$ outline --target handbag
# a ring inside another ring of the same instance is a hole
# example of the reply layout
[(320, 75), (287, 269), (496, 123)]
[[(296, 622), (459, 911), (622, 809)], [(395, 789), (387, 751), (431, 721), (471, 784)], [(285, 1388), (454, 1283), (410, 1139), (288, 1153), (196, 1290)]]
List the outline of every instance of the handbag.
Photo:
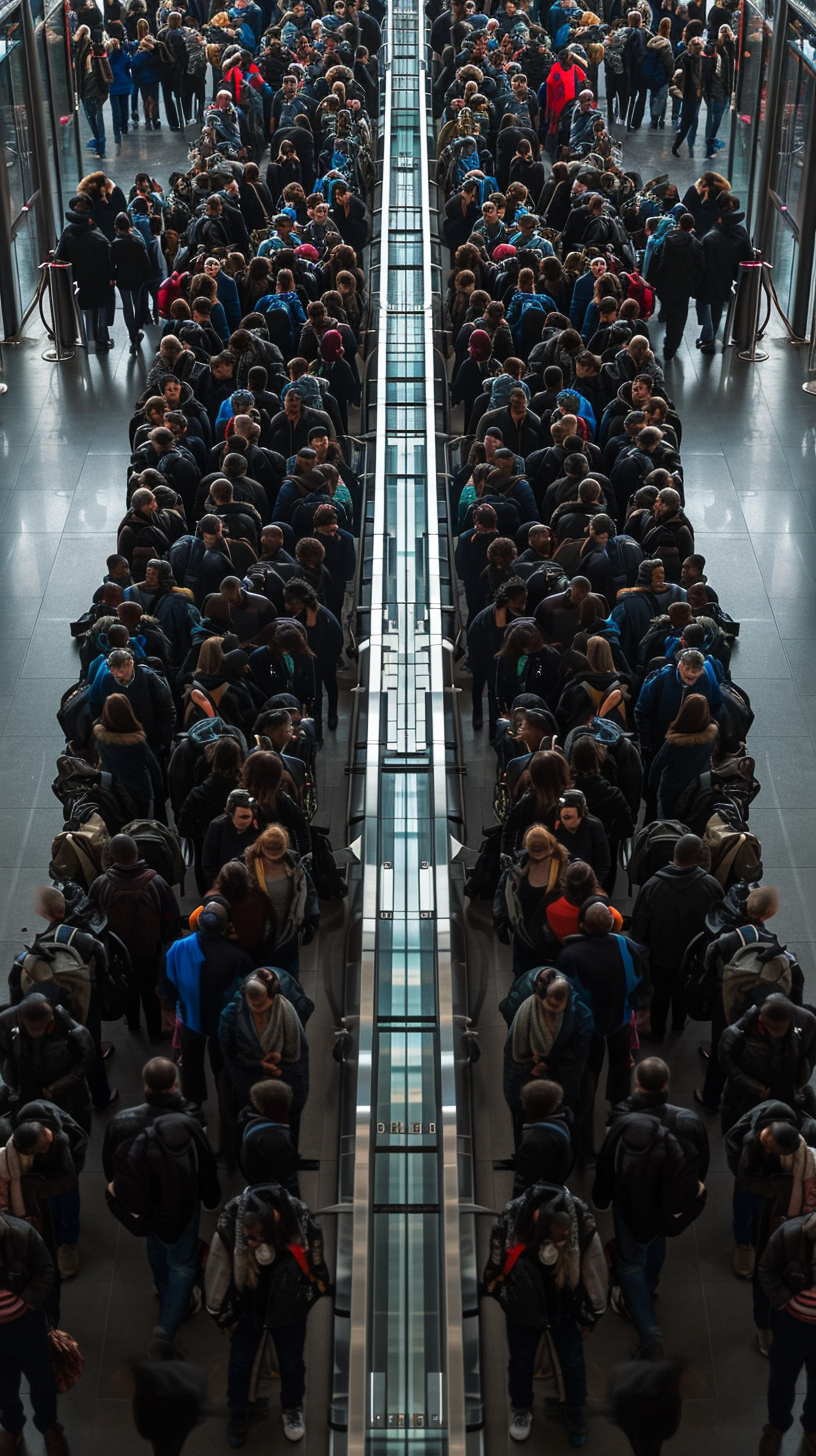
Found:
[(80, 1350), (77, 1341), (66, 1331), (50, 1327), (47, 1332), (51, 1364), (55, 1383), (58, 1393), (64, 1394), (78, 1382), (84, 1369), (85, 1359)]

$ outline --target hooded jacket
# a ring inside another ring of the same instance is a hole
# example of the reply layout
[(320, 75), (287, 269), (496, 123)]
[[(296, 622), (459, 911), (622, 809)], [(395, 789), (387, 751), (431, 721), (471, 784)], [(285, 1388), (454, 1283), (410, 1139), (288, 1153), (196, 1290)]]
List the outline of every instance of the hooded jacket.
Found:
[(0, 1280), (3, 1286), (22, 1299), (30, 1309), (41, 1310), (54, 1281), (55, 1267), (44, 1241), (38, 1232), (24, 1220), (6, 1214), (0, 1216)]
[(523, 1124), (521, 1139), (515, 1155), (515, 1175), (513, 1189), (513, 1199), (519, 1198), (533, 1185), (542, 1181), (558, 1185), (565, 1185), (573, 1167), (575, 1155), (573, 1151), (569, 1116), (564, 1113), (557, 1113), (539, 1122)]
[(679, 669), (673, 662), (651, 674), (644, 683), (635, 710), (635, 720), (642, 747), (655, 754), (662, 745), (670, 725), (676, 717), (686, 697), (696, 694), (705, 697), (712, 715), (715, 719), (722, 700), (717, 670), (709, 659), (705, 659), (704, 670), (692, 686), (683, 683)]
[[(488, 1262), (483, 1273), (482, 1292), (498, 1300), (507, 1315), (528, 1326), (532, 1322), (527, 1279), (518, 1284), (507, 1277), (518, 1260), (524, 1259), (530, 1283), (540, 1283), (540, 1320), (535, 1320), (535, 1327), (545, 1329), (552, 1317), (566, 1317), (585, 1329), (592, 1329), (605, 1311), (607, 1302), (608, 1274), (594, 1216), (586, 1204), (562, 1187), (539, 1182), (508, 1204), (492, 1227)], [(568, 1261), (560, 1285), (537, 1256), (537, 1252), (520, 1241), (518, 1230), (527, 1220), (531, 1206), (536, 1209), (548, 1205), (558, 1212), (566, 1212), (570, 1221), (570, 1235), (564, 1257)]]
[[(267, 1190), (277, 1198), (280, 1192), (277, 1186), (260, 1184), (231, 1199), (220, 1214), (206, 1265), (205, 1292), (207, 1309), (221, 1329), (234, 1325), (246, 1308), (251, 1291), (247, 1278), (247, 1251), (243, 1236), (244, 1213), (249, 1195), (263, 1199)], [(325, 1261), (322, 1230), (319, 1223), (303, 1202), (288, 1195), (298, 1228), (296, 1245), (307, 1266), (314, 1285), (312, 1292), (315, 1300), (330, 1291), (330, 1276)], [(263, 1317), (268, 1328), (276, 1328), (287, 1323), (285, 1308), (276, 1308), (273, 1291)]]
[(66, 1112), (88, 1132), (91, 1120), (91, 1098), (86, 1078), (93, 1065), (96, 1054), (90, 1034), (61, 1007), (55, 1006), (51, 1027), (39, 1038), (30, 1037), (20, 1022), (19, 1007), (13, 1007), (0, 1014), (0, 1070), (4, 1081), (16, 1096), (19, 1104), (42, 1097), (43, 1089), (48, 1087), (51, 1101)]
[(632, 663), (637, 662), (639, 645), (652, 623), (653, 619), (666, 613), (672, 602), (685, 600), (686, 594), (683, 588), (667, 582), (659, 591), (649, 586), (639, 585), (619, 591), (617, 602), (611, 613), (611, 621), (619, 628), (621, 648), (627, 660)]
[(813, 1288), (816, 1281), (814, 1262), (816, 1255), (816, 1214), (810, 1214), (790, 1219), (781, 1225), (771, 1237), (759, 1264), (758, 1281), (773, 1309), (781, 1310), (799, 1293)]
[[(577, 1109), (582, 1076), (585, 1067), (593, 1030), (593, 1022), (591, 1012), (576, 990), (572, 990), (562, 1018), (561, 1025), (547, 1056), (547, 1077), (562, 1086), (565, 1106)], [(522, 1119), (521, 1089), (532, 1077), (533, 1060), (515, 1061), (513, 1054), (514, 1028), (519, 1012), (517, 1011), (505, 1040), (503, 1086), (505, 1099), (515, 1118)], [(527, 975), (534, 981), (537, 970)]]
[(710, 723), (706, 729), (694, 734), (682, 734), (669, 730), (650, 767), (648, 780), (651, 793), (656, 796), (658, 818), (668, 819), (675, 818), (677, 802), (684, 790), (710, 770), (712, 750), (718, 734), (717, 723)]
[(155, 809), (163, 804), (165, 795), (161, 767), (142, 732), (116, 733), (97, 723), (93, 731), (103, 771), (111, 773), (132, 797), (136, 818), (152, 818)]
[(670, 311), (685, 307), (691, 297), (696, 297), (704, 277), (705, 265), (702, 245), (692, 232), (686, 232), (679, 228), (669, 231), (660, 247), (655, 250), (649, 270), (649, 282), (653, 286), (662, 305)]
[(702, 930), (711, 907), (723, 898), (723, 890), (717, 879), (699, 866), (681, 867), (670, 864), (649, 878), (641, 887), (634, 906), (632, 918), (632, 936), (649, 948), (650, 964), (675, 970), (681, 964), (687, 945)]
[(741, 210), (722, 214), (718, 223), (707, 232), (703, 239), (704, 277), (697, 293), (698, 304), (725, 305), (731, 296), (732, 285), (738, 275), (740, 263), (751, 261), (753, 254), (750, 236), (743, 225), (745, 214)]
[(65, 215), (67, 224), (58, 241), (55, 257), (72, 265), (73, 279), (79, 288), (78, 302), (81, 310), (90, 311), (107, 307), (112, 298), (110, 245), (101, 230), (95, 227), (90, 215), (69, 208)]

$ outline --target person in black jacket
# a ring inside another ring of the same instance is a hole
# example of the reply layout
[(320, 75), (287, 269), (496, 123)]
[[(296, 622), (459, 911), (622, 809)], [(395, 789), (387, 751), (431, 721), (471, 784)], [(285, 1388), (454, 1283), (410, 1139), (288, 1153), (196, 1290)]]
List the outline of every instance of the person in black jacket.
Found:
[[(705, 1186), (701, 1178), (701, 1156), (699, 1147), (679, 1124), (672, 1126), (672, 1112), (666, 1103), (666, 1113), (658, 1117), (652, 1108), (622, 1109), (608, 1131), (597, 1160), (592, 1199), (598, 1210), (613, 1207), (617, 1272), (622, 1298), (641, 1342), (641, 1355), (650, 1359), (663, 1359), (663, 1339), (654, 1308), (654, 1296), (665, 1257), (667, 1229), (685, 1226), (700, 1214), (705, 1203)], [(613, 1309), (622, 1310), (613, 1292)]]
[(0, 1366), (3, 1372), (0, 1384), (0, 1422), (7, 1451), (11, 1453), (21, 1444), (26, 1415), (19, 1394), (21, 1379), (25, 1379), (37, 1429), (45, 1435), (48, 1456), (68, 1456), (68, 1446), (57, 1418), (57, 1393), (47, 1335), (47, 1323), (43, 1307), (54, 1280), (55, 1269), (42, 1237), (27, 1221), (4, 1213), (0, 1218), (0, 1266), (3, 1270), (0, 1292)]
[(614, 918), (611, 910), (605, 903), (594, 901), (581, 913), (582, 934), (567, 939), (557, 958), (556, 966), (573, 981), (591, 1009), (595, 1029), (588, 1062), (589, 1071), (598, 1079), (603, 1064), (605, 1048), (609, 1057), (606, 1091), (607, 1100), (614, 1105), (628, 1094), (631, 1062), (631, 1014), (646, 1005), (651, 991), (645, 960), (645, 948), (621, 935), (613, 934)]
[(95, 1057), (93, 1042), (87, 1029), (79, 1024), (60, 1006), (53, 1007), (45, 995), (33, 991), (17, 1005), (0, 1013), (0, 1071), (6, 1085), (16, 1094), (19, 1102), (24, 1103), (46, 1096), (71, 1116), (86, 1132), (90, 1132), (92, 1103), (87, 1078)]
[(109, 334), (107, 321), (108, 309), (114, 297), (111, 281), (110, 245), (106, 237), (93, 223), (91, 198), (81, 195), (71, 200), (66, 216), (67, 226), (60, 237), (55, 254), (56, 259), (72, 264), (73, 280), (78, 286), (78, 300), (85, 322), (86, 333), (96, 341), (97, 353), (105, 353), (114, 347)]
[(657, 872), (642, 885), (633, 909), (632, 936), (648, 947), (653, 993), (650, 1008), (651, 1032), (643, 1035), (651, 1042), (663, 1043), (670, 1003), (672, 1010), (672, 1032), (681, 1033), (685, 1025), (686, 1011), (680, 970), (687, 945), (704, 928), (708, 912), (724, 895), (719, 881), (702, 867), (706, 852), (702, 839), (687, 833), (676, 842), (672, 864)]
[(196, 883), (202, 894), (214, 881), (205, 879), (201, 857), (205, 837), (212, 822), (224, 809), (231, 792), (239, 787), (240, 770), (243, 762), (243, 751), (237, 740), (231, 737), (224, 737), (205, 747), (204, 755), (209, 764), (209, 772), (203, 782), (194, 786), (184, 801), (176, 818), (178, 833), (192, 842), (195, 848)]
[(814, 1377), (814, 1353), (816, 1333), (813, 1266), (816, 1256), (816, 1216), (812, 1212), (783, 1222), (771, 1237), (759, 1266), (759, 1283), (770, 1303), (773, 1340), (770, 1350), (770, 1373), (768, 1391), (768, 1422), (764, 1427), (760, 1448), (761, 1456), (779, 1456), (784, 1434), (792, 1425), (797, 1382), (804, 1364), (807, 1377), (807, 1388), (802, 1415), (805, 1451), (812, 1452), (816, 1446), (816, 1381)]
[(722, 316), (730, 298), (733, 284), (739, 273), (739, 264), (752, 260), (753, 250), (750, 237), (743, 224), (745, 214), (740, 208), (739, 199), (729, 192), (720, 194), (718, 201), (720, 219), (703, 238), (704, 276), (697, 293), (698, 321), (702, 324), (700, 348), (701, 353), (712, 354), (716, 352), (716, 340)]
[(529, 1081), (521, 1090), (521, 1099), (524, 1115), (521, 1139), (516, 1152), (513, 1198), (519, 1197), (529, 1188), (542, 1181), (558, 1185), (565, 1185), (575, 1162), (569, 1118), (562, 1110), (563, 1092), (558, 1083), (544, 1079)]
[(250, 1092), (250, 1105), (240, 1113), (238, 1124), (242, 1137), (238, 1158), (239, 1167), (248, 1184), (277, 1183), (296, 1198), (300, 1197), (298, 1179), (299, 1158), (292, 1141), (290, 1125), (290, 1111), (293, 1093), (291, 1088), (285, 1081), (269, 1079), (254, 1084)]
[[(156, 1110), (149, 1104), (131, 1119), (127, 1135), (108, 1145), (108, 1156), (113, 1172), (107, 1183), (108, 1206), (126, 1227), (138, 1218), (140, 1232), (147, 1228), (146, 1251), (159, 1297), (158, 1327), (167, 1341), (172, 1342), (182, 1320), (189, 1314), (192, 1291), (199, 1273), (199, 1228), (202, 1200), (206, 1208), (215, 1209), (222, 1200), (215, 1159), (200, 1120), (186, 1108)], [(152, 1080), (164, 1083), (158, 1093), (176, 1091), (175, 1067), (163, 1059), (155, 1059), (159, 1065)], [(148, 1063), (145, 1073), (156, 1064)], [(172, 1074), (173, 1084), (165, 1085)]]
[(343, 649), (343, 630), (335, 615), (327, 607), (320, 605), (317, 594), (309, 584), (294, 578), (284, 588), (284, 602), (287, 615), (301, 622), (306, 629), (308, 644), (315, 660), (317, 685), (312, 714), (318, 739), (322, 739), (322, 686), (326, 688), (329, 731), (336, 731), (338, 724), (338, 701), (337, 664)]
[(588, 813), (586, 800), (582, 790), (568, 789), (559, 798), (554, 832), (556, 838), (567, 850), (571, 861), (580, 859), (591, 865), (599, 882), (604, 885), (609, 877), (611, 860), (607, 838), (601, 821)]
[(226, 801), (225, 812), (212, 819), (206, 832), (202, 848), (202, 867), (205, 884), (209, 889), (214, 884), (220, 870), (229, 860), (241, 858), (245, 849), (254, 842), (260, 832), (255, 815), (255, 802), (246, 789), (236, 788), (229, 793)]
[(119, 291), (124, 316), (130, 339), (130, 355), (135, 356), (144, 337), (141, 327), (147, 316), (147, 283), (153, 272), (145, 243), (140, 233), (132, 227), (127, 213), (121, 212), (115, 219), (115, 235), (110, 247), (110, 263), (112, 276)]
[(664, 346), (664, 362), (669, 362), (675, 355), (680, 345), (686, 325), (690, 299), (696, 296), (704, 277), (705, 265), (702, 245), (694, 235), (694, 217), (687, 212), (680, 215), (677, 228), (670, 231), (655, 252), (649, 271), (649, 282), (658, 296), (666, 326)]

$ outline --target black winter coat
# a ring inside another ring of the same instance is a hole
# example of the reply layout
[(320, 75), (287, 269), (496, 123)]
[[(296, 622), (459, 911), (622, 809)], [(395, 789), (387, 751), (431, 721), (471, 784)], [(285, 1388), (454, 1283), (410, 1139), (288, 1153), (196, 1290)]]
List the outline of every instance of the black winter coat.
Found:
[(812, 1223), (813, 1214), (790, 1219), (781, 1225), (771, 1237), (759, 1264), (758, 1280), (773, 1309), (781, 1310), (797, 1294), (814, 1286), (814, 1238), (806, 1233), (806, 1226)]
[(88, 214), (75, 212), (70, 208), (66, 214), (68, 225), (64, 230), (58, 242), (55, 257), (72, 265), (74, 282), (79, 286), (79, 308), (85, 311), (106, 308), (112, 296), (110, 246), (107, 239), (99, 229), (94, 227), (92, 220)]
[(696, 297), (699, 288), (703, 281), (705, 266), (702, 245), (692, 233), (687, 233), (678, 228), (668, 233), (649, 269), (649, 282), (654, 288), (664, 308), (671, 310), (685, 306), (691, 297)]
[(35, 1229), (22, 1219), (6, 1214), (0, 1216), (0, 1283), (22, 1299), (32, 1310), (40, 1310), (54, 1281), (55, 1269), (43, 1239)]
[(158, 1118), (170, 1113), (183, 1114), (192, 1118), (203, 1127), (203, 1114), (197, 1106), (184, 1098), (178, 1090), (159, 1094), (146, 1093), (147, 1100), (141, 1104), (124, 1109), (113, 1117), (106, 1127), (102, 1152), (102, 1163), (105, 1176), (108, 1181), (113, 1179), (115, 1168), (115, 1155), (129, 1144), (147, 1127)]
[(680, 966), (688, 944), (704, 928), (706, 917), (711, 907), (723, 898), (723, 890), (718, 881), (699, 866), (682, 869), (670, 864), (648, 879), (640, 889), (633, 911), (632, 936), (649, 948), (650, 964), (673, 970)]
[(745, 214), (739, 211), (722, 215), (719, 222), (704, 236), (703, 245), (705, 271), (702, 285), (698, 288), (697, 301), (704, 304), (726, 304), (730, 298), (732, 285), (738, 275), (740, 262), (751, 261), (753, 253), (750, 237), (742, 223)]
[(69, 1114), (86, 1131), (90, 1131), (91, 1113), (91, 1098), (86, 1078), (96, 1056), (90, 1033), (58, 1005), (53, 1008), (54, 1020), (49, 1030), (40, 1038), (31, 1038), (20, 1023), (18, 1006), (0, 1014), (0, 1069), (4, 1081), (17, 1096), (19, 1104), (42, 1098), (45, 1088), (49, 1088), (50, 1100)]
[(137, 291), (152, 275), (152, 268), (145, 243), (137, 231), (132, 230), (128, 233), (116, 235), (110, 246), (110, 260), (112, 276), (118, 288), (124, 291)]
[(753, 1007), (721, 1034), (718, 1050), (719, 1059), (727, 1078), (721, 1105), (722, 1130), (725, 1134), (744, 1113), (764, 1100), (763, 1091), (768, 1088), (772, 1097), (794, 1108), (809, 1082), (816, 1060), (816, 1016), (802, 1007), (794, 1007), (792, 1026), (781, 1040), (775, 1041), (768, 1036), (759, 1021), (761, 1007)]
[(515, 1200), (535, 1184), (542, 1181), (558, 1185), (565, 1185), (575, 1161), (568, 1121), (564, 1114), (560, 1113), (537, 1123), (525, 1123), (515, 1158), (515, 1176), (512, 1195)]

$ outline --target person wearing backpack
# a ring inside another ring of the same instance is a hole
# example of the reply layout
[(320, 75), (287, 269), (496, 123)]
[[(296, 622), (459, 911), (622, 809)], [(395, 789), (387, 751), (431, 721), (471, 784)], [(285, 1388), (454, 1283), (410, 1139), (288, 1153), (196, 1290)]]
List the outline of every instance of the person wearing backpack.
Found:
[(151, 1119), (129, 1142), (122, 1142), (113, 1153), (113, 1176), (107, 1185), (108, 1208), (136, 1236), (146, 1235), (146, 1251), (159, 1297), (158, 1328), (167, 1342), (172, 1342), (183, 1319), (190, 1311), (191, 1296), (199, 1271), (199, 1227), (202, 1201), (207, 1209), (216, 1209), (222, 1199), (215, 1159), (204, 1131), (196, 1119), (183, 1112), (169, 1112)]
[(805, 1008), (795, 1006), (785, 994), (773, 993), (759, 1005), (755, 1005), (722, 1033), (717, 1054), (726, 1077), (720, 1112), (724, 1135), (744, 1113), (762, 1101), (772, 1097), (795, 1109), (804, 1108), (813, 1113), (816, 1103), (809, 1084), (816, 1060), (816, 1016)]
[(219, 1018), (237, 990), (240, 983), (252, 968), (250, 957), (227, 938), (228, 916), (222, 904), (212, 902), (205, 906), (198, 918), (196, 931), (175, 941), (167, 950), (162, 987), (167, 996), (175, 1001), (182, 1051), (182, 1083), (185, 1095), (200, 1106), (207, 1100), (207, 1086), (204, 1065), (205, 1050), (209, 1042), (209, 1056), (213, 1075), (217, 1077), (224, 1066), (218, 1041)]
[(705, 267), (702, 244), (694, 235), (694, 218), (691, 213), (683, 212), (678, 220), (677, 227), (670, 230), (655, 251), (649, 273), (649, 279), (656, 291), (666, 325), (664, 344), (664, 362), (668, 363), (675, 355), (681, 343), (687, 320), (690, 302), (703, 282)]
[[(682, 1119), (683, 1110), (660, 1103), (657, 1083), (663, 1079), (662, 1062), (657, 1071), (645, 1073), (649, 1086), (636, 1093), (634, 1111), (623, 1105), (609, 1128), (597, 1160), (592, 1200), (597, 1209), (613, 1208), (618, 1279), (625, 1307), (635, 1326), (644, 1359), (663, 1359), (663, 1338), (654, 1307), (654, 1295), (666, 1254), (666, 1238), (678, 1235), (702, 1212), (707, 1194), (701, 1175), (707, 1163), (707, 1145), (703, 1141), (704, 1129), (690, 1128)], [(666, 1111), (656, 1114), (654, 1109), (665, 1106)], [(646, 1103), (643, 1107), (642, 1091), (646, 1091)], [(664, 1087), (668, 1091), (668, 1068)]]
[[(725, 1078), (717, 1053), (720, 1038), (729, 1023), (725, 1013), (722, 986), (725, 967), (730, 964), (735, 953), (749, 941), (769, 945), (777, 943), (775, 933), (764, 928), (767, 921), (775, 917), (779, 909), (779, 891), (770, 886), (757, 886), (746, 895), (744, 911), (735, 925), (730, 925), (711, 940), (704, 951), (704, 971), (715, 991), (710, 1037), (710, 1050), (704, 1087), (695, 1089), (694, 1101), (711, 1113), (718, 1112)], [(790, 998), (795, 1005), (801, 1005), (804, 985), (802, 969), (796, 965), (792, 970)]]
[(717, 665), (695, 648), (682, 650), (676, 662), (672, 662), (650, 674), (641, 690), (635, 710), (635, 720), (642, 754), (648, 763), (654, 759), (685, 700), (692, 694), (703, 696), (714, 719), (722, 702)]
[(237, 1157), (239, 1166), (247, 1184), (276, 1183), (296, 1198), (300, 1197), (298, 1180), (299, 1156), (293, 1143), (290, 1122), (292, 1090), (284, 1080), (264, 1079), (251, 1087), (249, 1103), (239, 1115), (238, 1126), (241, 1142)]
[(566, 1106), (574, 1111), (578, 1106), (582, 1080), (592, 1037), (592, 1017), (582, 998), (564, 976), (549, 967), (522, 977), (524, 985), (517, 995), (506, 998), (517, 1007), (505, 1042), (503, 1088), (506, 1101), (513, 1121), (514, 1143), (518, 1147), (522, 1134), (522, 1090), (533, 1079), (545, 1077), (561, 1085)]
[(130, 1032), (140, 1032), (139, 1005), (143, 1007), (148, 1037), (151, 1044), (162, 1041), (161, 1011), (157, 988), (162, 975), (165, 949), (179, 932), (179, 907), (171, 888), (141, 857), (135, 840), (125, 833), (113, 836), (109, 848), (110, 865), (90, 886), (89, 900), (106, 915), (108, 928), (124, 942), (131, 957), (131, 973), (127, 990), (126, 1021)]
[(594, 1032), (587, 1067), (597, 1082), (603, 1063), (605, 1049), (609, 1058), (606, 1091), (607, 1100), (614, 1105), (628, 1095), (631, 1063), (631, 1024), (635, 1011), (647, 1006), (651, 991), (647, 970), (645, 948), (622, 935), (613, 933), (614, 919), (612, 910), (604, 903), (595, 900), (583, 911), (581, 935), (568, 937), (555, 964), (576, 986), (590, 1007), (594, 1024)]
[(631, 933), (636, 940), (647, 947), (653, 992), (650, 1004), (650, 1033), (641, 1033), (641, 1039), (660, 1044), (664, 1040), (668, 1013), (671, 1005), (673, 1033), (682, 1033), (686, 1015), (680, 972), (686, 948), (694, 937), (704, 928), (709, 911), (723, 898), (723, 890), (718, 881), (702, 867), (706, 852), (699, 836), (688, 834), (676, 841), (672, 863), (649, 878), (641, 887), (633, 909)]
[[(64, 1191), (46, 1191), (44, 1182), (37, 1187), (38, 1197), (49, 1200), (56, 1250), (56, 1261), (60, 1280), (73, 1277), (78, 1271), (79, 1262), (77, 1248), (79, 1233), (79, 1177), (84, 1169), (89, 1140), (88, 1134), (72, 1117), (49, 1100), (42, 1098), (21, 1105), (0, 1121), (0, 1138), (17, 1131), (23, 1124), (39, 1124), (50, 1134), (49, 1172), (56, 1172), (56, 1177), (68, 1180)], [(41, 1169), (34, 1168), (35, 1177)]]
[(284, 1435), (293, 1443), (305, 1437), (303, 1406), (307, 1370), (303, 1360), (308, 1314), (320, 1298), (333, 1293), (323, 1251), (323, 1237), (319, 1223), (303, 1203), (275, 1184), (260, 1184), (229, 1200), (221, 1213), (208, 1256), (205, 1276), (206, 1308), (219, 1327), (231, 1335), (227, 1392), (229, 1412), (228, 1442), (235, 1449), (245, 1444), (250, 1412), (250, 1390), (255, 1356), (267, 1331), (271, 1336), (277, 1354)]
[(540, 1077), (527, 1082), (521, 1091), (521, 1101), (524, 1120), (514, 1162), (515, 1170), (513, 1198), (518, 1198), (537, 1183), (545, 1182), (559, 1186), (565, 1185), (574, 1165), (575, 1155), (573, 1146), (571, 1114), (563, 1109), (563, 1088), (555, 1081)]
[(605, 1312), (607, 1300), (607, 1273), (595, 1219), (587, 1205), (563, 1187), (539, 1183), (508, 1204), (492, 1228), (489, 1253), (480, 1292), (498, 1301), (505, 1315), (508, 1347), (508, 1387), (511, 1409), (510, 1436), (515, 1442), (528, 1439), (532, 1431), (534, 1397), (533, 1380), (537, 1350), (544, 1334), (560, 1365), (564, 1394), (563, 1411), (568, 1442), (574, 1449), (584, 1446), (587, 1436), (584, 1415), (587, 1392), (583, 1341)]

